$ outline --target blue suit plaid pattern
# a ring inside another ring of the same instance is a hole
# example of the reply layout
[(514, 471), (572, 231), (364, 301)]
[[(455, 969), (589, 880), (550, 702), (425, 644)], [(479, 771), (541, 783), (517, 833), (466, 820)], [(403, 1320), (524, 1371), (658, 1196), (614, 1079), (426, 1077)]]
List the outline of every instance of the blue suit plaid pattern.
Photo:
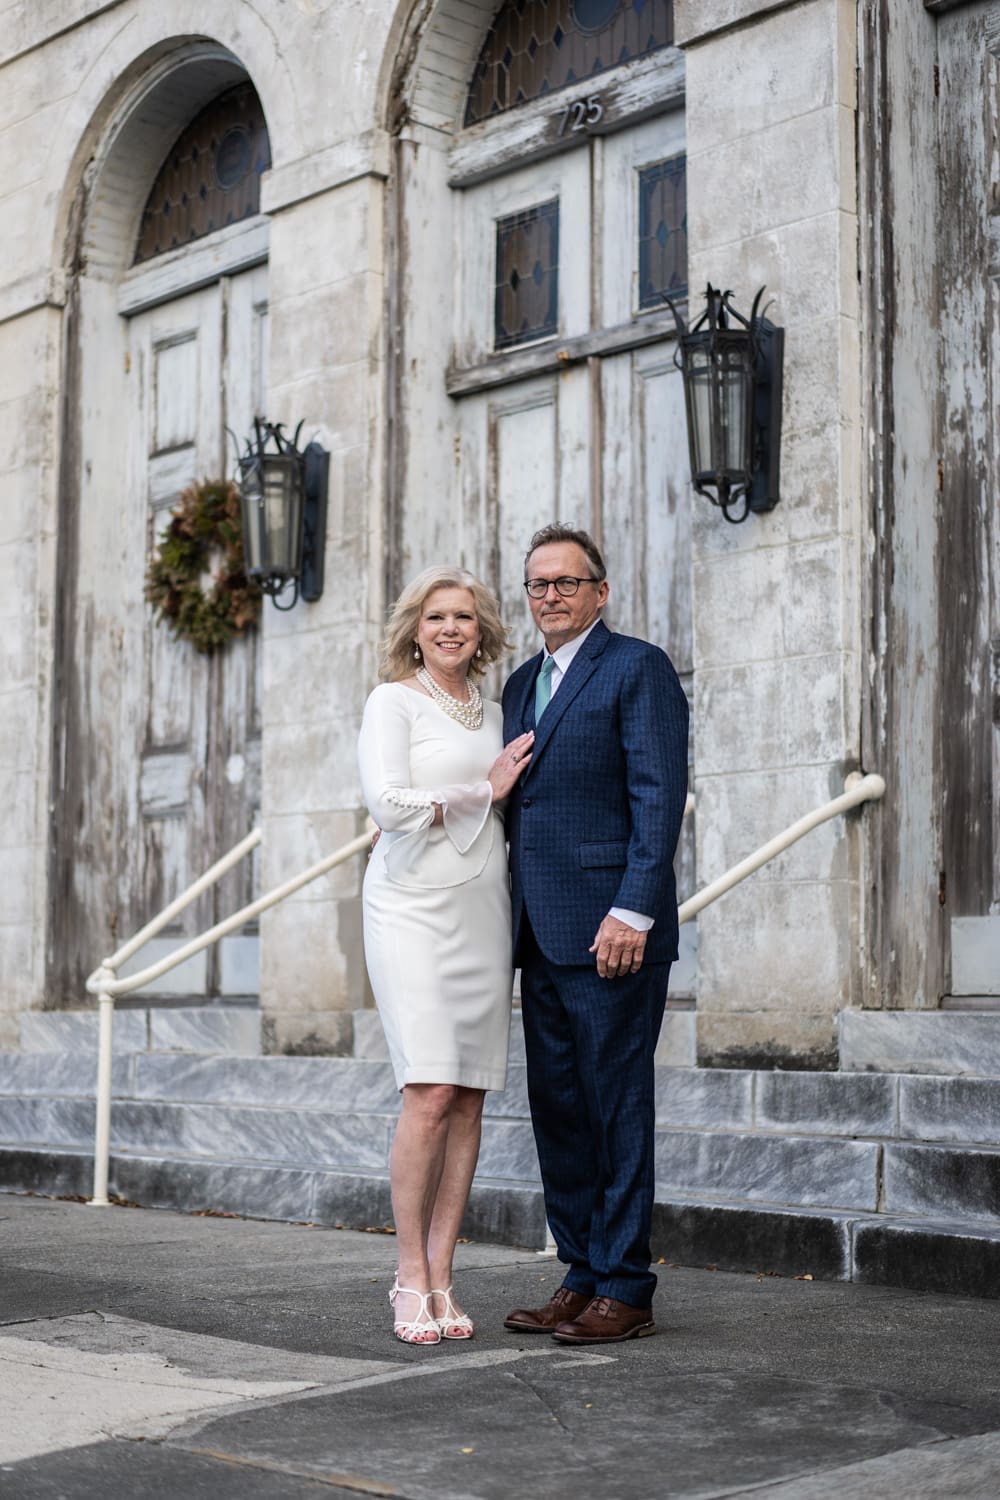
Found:
[[(585, 639), (537, 728), (531, 761), (508, 804), (515, 964), (520, 964), (530, 1100), (548, 1213), (560, 1257), (569, 1267), (564, 1284), (586, 1294), (608, 1295), (636, 1306), (648, 1306), (657, 1280), (649, 1269), (649, 1239), (654, 1183), (653, 1053), (663, 1012), (670, 962), (677, 954), (676, 895), (672, 864), (686, 797), (688, 713), (686, 698), (666, 654), (648, 643), (612, 633), (600, 621)], [(654, 917), (640, 974), (601, 980), (589, 950), (601, 921), (613, 905)], [(503, 695), (505, 741), (532, 728), (540, 654), (512, 674)]]

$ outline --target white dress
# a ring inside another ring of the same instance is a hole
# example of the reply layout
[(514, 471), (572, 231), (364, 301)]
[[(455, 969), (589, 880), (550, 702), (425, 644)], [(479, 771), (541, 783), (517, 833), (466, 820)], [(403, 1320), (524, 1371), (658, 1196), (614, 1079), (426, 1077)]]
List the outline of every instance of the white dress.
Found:
[[(410, 1083), (446, 1083), (497, 1091), (505, 1087), (512, 991), (510, 896), (503, 824), (485, 776), (503, 747), (501, 709), (486, 701), (481, 728), (472, 732), (449, 717), (430, 697), (400, 683), (377, 686), (367, 700), (359, 741), (359, 759), (364, 800), (382, 835), (369, 862), (363, 886), (364, 939), (367, 965), (399, 1089)], [(443, 823), (432, 827), (434, 802), (443, 806)]]

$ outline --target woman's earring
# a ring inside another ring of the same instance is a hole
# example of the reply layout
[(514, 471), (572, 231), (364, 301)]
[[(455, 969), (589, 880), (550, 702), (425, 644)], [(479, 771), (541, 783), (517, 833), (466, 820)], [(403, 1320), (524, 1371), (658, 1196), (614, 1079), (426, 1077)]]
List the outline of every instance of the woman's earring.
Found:
[(479, 658), (483, 655), (481, 649), (478, 645), (475, 654), (476, 657)]
[(415, 644), (414, 649), (413, 655), (415, 660), (419, 660), (421, 654), (419, 646)]

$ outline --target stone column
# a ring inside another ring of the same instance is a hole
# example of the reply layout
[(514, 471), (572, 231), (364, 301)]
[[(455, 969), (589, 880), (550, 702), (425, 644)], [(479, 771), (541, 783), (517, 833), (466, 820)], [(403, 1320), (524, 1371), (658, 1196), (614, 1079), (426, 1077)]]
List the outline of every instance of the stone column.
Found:
[[(382, 362), (384, 138), (378, 135), (325, 154), (321, 160), (271, 175), (263, 207), (272, 217), (269, 275), (270, 336), (268, 417), (292, 424), (305, 417), (302, 442), (315, 437), (331, 452), (324, 597), (283, 615), (265, 605), (262, 802), (264, 887), (289, 877), (355, 837), (363, 827), (355, 741), (364, 699), (372, 684), (376, 641), (383, 618), (382, 464), (384, 375)], [(356, 858), (265, 915), (262, 922), (261, 1002), (266, 1046), (274, 1052), (339, 1052), (350, 1050), (352, 1009), (364, 1003), (365, 985), (359, 894), (364, 860)]]
[[(775, 511), (732, 527), (702, 498), (693, 498), (695, 719), (699, 885), (706, 883), (802, 814), (840, 792), (859, 755), (859, 422), (855, 149), (855, 0), (820, 0), (783, 6), (771, 0), (677, 0), (676, 27), (687, 65), (689, 268), (692, 319), (701, 313), (706, 283), (733, 290), (735, 304), (746, 314), (762, 283), (774, 300), (769, 316), (786, 329), (781, 500)], [(836, 1066), (835, 1017), (857, 987), (858, 899), (856, 834), (841, 818), (811, 835), (699, 917), (698, 1052), (703, 1064)]]
[(43, 1004), (46, 884), (49, 841), (48, 747), (52, 652), (54, 521), (57, 447), (57, 373), (60, 345), (61, 312), (44, 275), (0, 289), (0, 573), (0, 633), (4, 642), (0, 667), (0, 786), (3, 796), (0, 842), (4, 894), (0, 909), (0, 1050), (18, 1047), (18, 1013)]

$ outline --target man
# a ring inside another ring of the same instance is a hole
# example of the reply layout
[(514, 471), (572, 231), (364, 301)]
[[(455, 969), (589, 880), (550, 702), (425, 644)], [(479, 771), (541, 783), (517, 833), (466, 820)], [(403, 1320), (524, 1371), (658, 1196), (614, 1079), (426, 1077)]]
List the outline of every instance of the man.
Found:
[(670, 963), (677, 955), (677, 908), (672, 864), (686, 798), (688, 706), (668, 656), (655, 646), (608, 630), (599, 615), (610, 594), (602, 556), (588, 533), (553, 524), (534, 535), (526, 558), (525, 583), (532, 615), (544, 638), (543, 651), (512, 674), (503, 693), (505, 742), (534, 729), (531, 759), (508, 804), (515, 965), (520, 967), (529, 1097), (548, 1217), (560, 1260), (568, 1266), (563, 1284), (545, 1308), (513, 1310), (504, 1321), (508, 1330), (551, 1334), (562, 1343), (613, 1343), (654, 1333), (649, 1243), (654, 1189), (654, 1051), (663, 1014)]

